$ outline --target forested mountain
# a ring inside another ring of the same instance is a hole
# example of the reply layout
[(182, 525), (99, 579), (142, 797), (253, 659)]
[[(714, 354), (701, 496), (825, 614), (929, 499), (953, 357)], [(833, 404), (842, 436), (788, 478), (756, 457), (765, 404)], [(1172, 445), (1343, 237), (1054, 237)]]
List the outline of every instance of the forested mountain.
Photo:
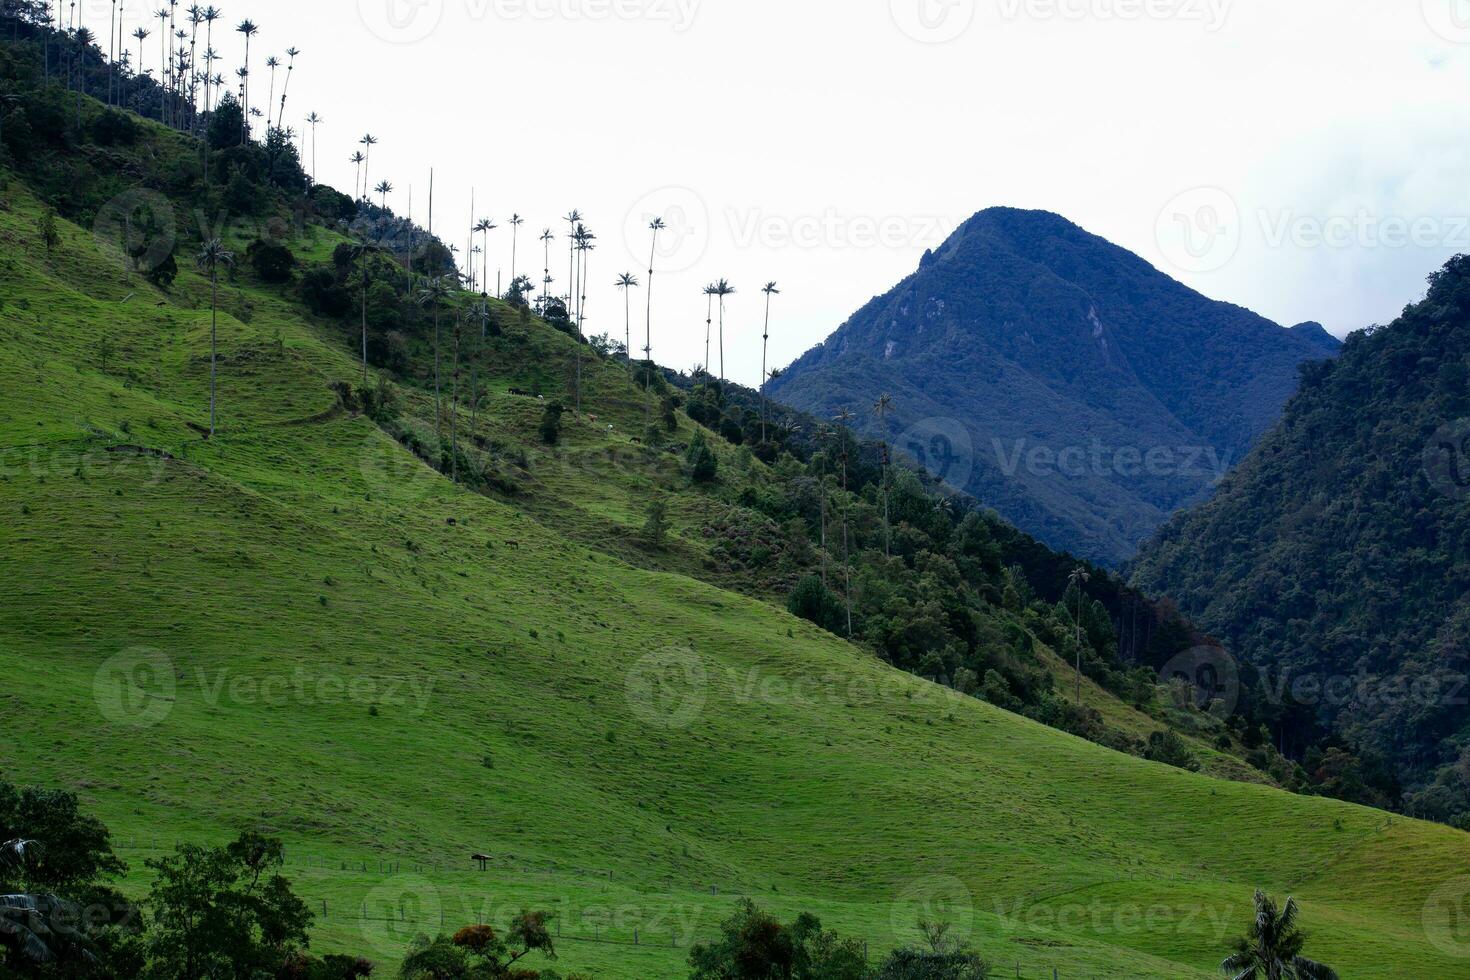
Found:
[[(1251, 694), (1294, 722), (1281, 735), (1289, 744), (1311, 741), (1317, 723), (1368, 760), (1381, 760), (1405, 782), (1409, 812), (1470, 826), (1470, 688), (1470, 432), (1467, 354), (1470, 350), (1470, 258), (1458, 257), (1431, 278), (1428, 296), (1391, 325), (1352, 334), (1338, 360), (1304, 369), (1302, 390), (1287, 404), (1283, 419), (1207, 504), (1173, 519), (1144, 549), (1134, 569), (1134, 584), (1169, 594), (1238, 655), (1266, 671), (1265, 688)], [(1349, 785), (1363, 775), (1349, 768), (1335, 777)]]
[[(1051, 213), (992, 208), (970, 219), (909, 278), (859, 311), (826, 342), (798, 359), (771, 387), (778, 399), (825, 417), (850, 409), (865, 432), (888, 439), (1049, 545), (1108, 563), (1120, 563), (1175, 510), (1199, 500), (1272, 422), (1295, 386), (1298, 364), (1330, 356), (1338, 344), (1316, 323), (1287, 330), (1237, 306), (1210, 300), (1156, 270), (1143, 260)], [(892, 410), (877, 418), (871, 408), (885, 392), (892, 396)]]

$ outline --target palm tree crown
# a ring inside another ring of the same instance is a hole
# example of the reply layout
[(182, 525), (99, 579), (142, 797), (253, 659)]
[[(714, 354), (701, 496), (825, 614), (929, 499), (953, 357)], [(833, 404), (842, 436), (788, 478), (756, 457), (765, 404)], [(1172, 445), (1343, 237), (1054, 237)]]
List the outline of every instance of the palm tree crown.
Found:
[(1254, 896), (1255, 917), (1246, 936), (1236, 941), (1236, 951), (1221, 964), (1221, 971), (1234, 980), (1338, 980), (1338, 975), (1330, 968), (1300, 955), (1308, 937), (1296, 927), (1300, 909), (1290, 896), (1281, 908), (1263, 891), (1257, 890)]

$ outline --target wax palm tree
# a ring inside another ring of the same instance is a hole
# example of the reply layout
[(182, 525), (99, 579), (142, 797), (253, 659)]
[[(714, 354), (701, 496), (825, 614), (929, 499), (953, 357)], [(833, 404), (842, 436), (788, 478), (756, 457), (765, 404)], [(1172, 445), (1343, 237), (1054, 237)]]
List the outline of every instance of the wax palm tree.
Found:
[(222, 17), (222, 11), (212, 5), (205, 8), (203, 14), (206, 31), (206, 52), (205, 105), (206, 113), (210, 111), (211, 101), (211, 88), (213, 81), (208, 74), (212, 63), (217, 57), (212, 46), (212, 30), (214, 22)]
[(516, 212), (508, 219), (508, 223), (512, 228), (512, 281), (513, 283), (518, 279), (517, 262), (517, 250), (518, 228), (524, 223), (525, 219)]
[(364, 386), (368, 384), (368, 336), (367, 311), (367, 296), (372, 276), (372, 266), (373, 257), (386, 251), (380, 243), (363, 240), (354, 240), (350, 246), (349, 257), (351, 264), (357, 266), (359, 277), (361, 321), (361, 361)]
[(1264, 891), (1256, 890), (1254, 897), (1255, 918), (1246, 936), (1236, 941), (1236, 952), (1221, 963), (1221, 971), (1235, 980), (1338, 980), (1337, 974), (1330, 968), (1300, 955), (1307, 938), (1296, 926), (1299, 909), (1291, 897), (1280, 909)]
[(454, 276), (449, 275), (429, 277), (420, 287), (417, 298), (420, 305), (432, 308), (434, 320), (435, 378), (436, 434), (440, 432), (442, 412), (441, 377), (441, 354), (440, 315), (444, 304), (453, 296), (455, 288)]
[(1084, 596), (1083, 588), (1090, 580), (1090, 573), (1084, 566), (1077, 566), (1069, 575), (1068, 581), (1070, 586), (1077, 591), (1076, 607), (1074, 617), (1076, 652), (1076, 699), (1078, 704), (1082, 704), (1082, 677), (1081, 658), (1082, 654), (1081, 621), (1082, 607)]
[(250, 60), (250, 43), (259, 30), (258, 26), (252, 21), (247, 18), (237, 26), (236, 31), (245, 37), (245, 53), (242, 80), (243, 84), (242, 129), (242, 141), (248, 138), (249, 100), (249, 92), (248, 83)]
[[(204, 11), (199, 5), (193, 4), (187, 10), (190, 26), (189, 63), (191, 68), (195, 67), (199, 26), (203, 23)], [(198, 116), (197, 88), (200, 77), (198, 70), (190, 74), (188, 99), (192, 112), (191, 131), (197, 131)]]
[(317, 182), (317, 152), (316, 131), (318, 126), (326, 121), (317, 112), (313, 111), (306, 118), (306, 123), (310, 126), (312, 151), (311, 156), (311, 176), (313, 185)]
[(488, 240), (489, 231), (495, 230), (498, 226), (489, 218), (481, 218), (473, 227), (473, 232), (481, 234), (483, 242), (482, 252), (483, 256), (483, 277), (482, 284), (484, 291), (488, 292), (488, 257), (489, 253)]
[(276, 56), (272, 55), (267, 58), (265, 63), (270, 72), (270, 79), (268, 91), (267, 110), (269, 112), (274, 105), (274, 88), (276, 77), (276, 73), (281, 64), (280, 60)]
[(294, 60), (302, 52), (293, 46), (287, 50), (288, 59), (287, 70), (287, 77), (283, 86), (283, 92), (278, 114), (277, 128), (282, 127), (290, 84), (294, 71)]
[(575, 234), (577, 226), (582, 222), (583, 218), (578, 210), (574, 209), (562, 219), (569, 223), (569, 271), (567, 301), (567, 307), (569, 314), (572, 307), (575, 285)]
[(763, 335), (763, 343), (761, 387), (762, 442), (766, 441), (767, 407), (766, 399), (767, 363), (771, 297), (780, 293), (777, 283), (773, 281), (767, 283), (762, 290), (766, 297), (765, 312), (765, 323)]
[(586, 268), (590, 252), (596, 248), (596, 236), (587, 226), (578, 226), (575, 247), (577, 255), (577, 294), (576, 321), (579, 334), (581, 333), (585, 319), (586, 285), (587, 281)]
[(885, 556), (891, 555), (891, 532), (889, 520), (889, 500), (891, 461), (890, 447), (887, 438), (886, 416), (892, 409), (892, 397), (885, 393), (880, 396), (873, 409), (875, 415), (879, 416), (881, 429), (883, 519), (885, 546)]
[(165, 8), (160, 8), (154, 12), (154, 16), (159, 19), (159, 27), (161, 54), (160, 65), (160, 101), (159, 105), (160, 111), (159, 122), (167, 124), (167, 99), (172, 76), (172, 63), (167, 51), (169, 32), (167, 22), (169, 18), (169, 10)]
[(630, 301), (631, 297), (630, 290), (638, 286), (640, 282), (635, 275), (626, 271), (617, 278), (615, 285), (624, 292), (625, 300), (625, 353), (630, 364), (632, 363), (631, 350), (631, 308)]
[(206, 242), (195, 260), (200, 270), (208, 274), (211, 285), (210, 422), (209, 437), (214, 437), (216, 426), (217, 376), (217, 335), (218, 279), (220, 267), (231, 267), (234, 263), (234, 255), (226, 249), (221, 241), (216, 238)]
[(712, 283), (706, 286), (703, 291), (707, 298), (706, 338), (703, 371), (705, 375), (710, 375), (711, 361), (710, 353), (713, 334), (713, 304), (717, 289), (716, 285)]
[(725, 379), (724, 344), (724, 328), (726, 300), (729, 295), (733, 295), (737, 290), (725, 279), (719, 279), (715, 285), (715, 295), (718, 301), (719, 313), (718, 346), (719, 362), (720, 366), (719, 379), (723, 383)]
[(138, 79), (139, 83), (138, 90), (140, 102), (142, 97), (143, 87), (142, 89), (143, 80), (146, 74), (145, 67), (145, 43), (151, 32), (145, 28), (140, 26), (134, 30), (132, 35), (139, 43)]
[(360, 140), (360, 144), (366, 148), (364, 159), (363, 174), (364, 182), (363, 186), (365, 191), (370, 179), (370, 156), (372, 147), (378, 144), (378, 140), (371, 134), (367, 134)]
[(373, 190), (380, 194), (380, 209), (386, 211), (386, 195), (394, 190), (393, 185), (385, 179), (378, 184)]
[(354, 201), (360, 201), (362, 197), (361, 188), (362, 167), (365, 157), (361, 150), (355, 152), (348, 160), (355, 165), (355, 192)]
[(544, 316), (549, 296), (549, 289), (553, 280), (549, 273), (549, 247), (554, 238), (554, 234), (550, 228), (545, 228), (539, 240), (543, 243), (543, 257), (544, 261), (543, 280), (542, 312)]
[(646, 378), (646, 393), (651, 383), (652, 368), (651, 343), (651, 316), (654, 275), (655, 271), (654, 267), (659, 233), (667, 228), (662, 217), (656, 217), (649, 223), (649, 229), (651, 233), (651, 243), (648, 279), (646, 290), (647, 307), (645, 357), (648, 367)]

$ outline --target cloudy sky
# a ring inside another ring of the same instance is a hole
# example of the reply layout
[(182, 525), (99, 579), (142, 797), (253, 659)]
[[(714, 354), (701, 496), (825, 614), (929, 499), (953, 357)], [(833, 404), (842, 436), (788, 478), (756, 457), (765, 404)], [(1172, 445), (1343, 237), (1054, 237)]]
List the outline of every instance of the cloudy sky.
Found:
[[(320, 112), (318, 178), (351, 192), (355, 175), (348, 158), (363, 133), (376, 135), (370, 178), (394, 183), (389, 205), (423, 218), (430, 167), (437, 171), (436, 232), (463, 243), (471, 217), (492, 217), (491, 276), (511, 274), (510, 214), (521, 213), (518, 270), (542, 277), (541, 230), (556, 233), (550, 266), (559, 291), (567, 276), (564, 214), (578, 208), (600, 240), (592, 259), (588, 330), (623, 333), (623, 304), (612, 279), (626, 269), (647, 282), (649, 216), (662, 213), (671, 226), (657, 261), (653, 344), (658, 361), (685, 368), (703, 360), (704, 284), (724, 276), (737, 288), (727, 311), (728, 375), (750, 384), (759, 377), (760, 285), (776, 279), (782, 290), (773, 312), (772, 363), (784, 364), (826, 336), (865, 300), (888, 290), (961, 220), (994, 204), (1054, 210), (1130, 250), (1210, 296), (1242, 304), (1284, 324), (1316, 319), (1338, 334), (1391, 318), (1422, 291), (1424, 277), (1456, 251), (1470, 251), (1470, 0), (361, 0), (216, 0), (231, 25), (248, 15), (262, 27), (252, 47), (255, 92), (269, 85), (263, 58), (299, 47), (289, 116)], [(238, 34), (215, 38), (230, 67), (242, 56)], [(108, 0), (81, 0), (93, 24), (106, 22)], [(143, 0), (122, 0), (128, 21), (139, 18)]]

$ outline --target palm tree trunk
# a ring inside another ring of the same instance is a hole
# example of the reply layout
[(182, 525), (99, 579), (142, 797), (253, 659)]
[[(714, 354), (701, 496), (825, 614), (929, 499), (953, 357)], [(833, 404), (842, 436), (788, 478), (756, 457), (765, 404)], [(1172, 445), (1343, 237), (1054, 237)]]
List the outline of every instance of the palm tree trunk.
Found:
[(457, 389), (459, 374), (461, 332), (457, 325), (455, 331), (455, 347), (452, 380), (451, 411), (451, 474), (453, 482), (458, 483), (457, 468), (458, 461), (457, 454)]
[(366, 298), (367, 284), (365, 274), (361, 289), (361, 337), (363, 381), (365, 388), (368, 382), (368, 334), (366, 318)]
[(771, 296), (767, 292), (763, 337), (762, 365), (759, 389), (760, 390), (762, 435), (761, 439), (763, 443), (767, 441), (767, 416), (766, 393), (768, 347), (769, 333), (769, 319)]
[(217, 265), (211, 263), (211, 295), (212, 301), (211, 346), (210, 397), (210, 439), (214, 437), (216, 426), (217, 366)]
[(440, 367), (441, 363), (440, 348), (440, 321), (438, 301), (436, 299), (434, 312), (435, 348), (435, 394), (436, 416), (436, 436), (442, 438), (442, 408)]

